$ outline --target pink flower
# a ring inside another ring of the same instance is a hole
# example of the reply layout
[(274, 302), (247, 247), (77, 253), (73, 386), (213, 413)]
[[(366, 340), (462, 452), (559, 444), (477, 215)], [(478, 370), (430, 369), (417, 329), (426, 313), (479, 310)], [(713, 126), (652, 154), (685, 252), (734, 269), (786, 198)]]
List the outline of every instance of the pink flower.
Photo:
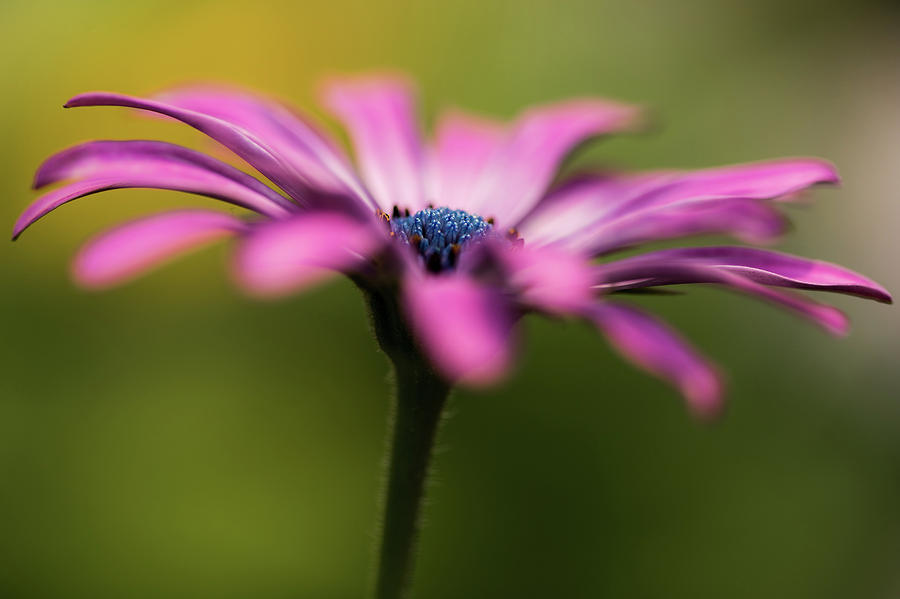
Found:
[(425, 141), (419, 128), (412, 85), (398, 76), (376, 76), (333, 81), (324, 87), (324, 104), (342, 121), (354, 145), (356, 163), (319, 126), (278, 103), (243, 92), (216, 88), (178, 89), (151, 100), (110, 93), (87, 93), (71, 99), (65, 106), (122, 106), (151, 111), (184, 122), (224, 145), (275, 185), (275, 189), (227, 164), (190, 149), (158, 141), (94, 141), (52, 155), (36, 172), (35, 187), (68, 181), (37, 199), (15, 223), (14, 237), (53, 209), (77, 198), (108, 189), (140, 187), (185, 191), (225, 201), (253, 212), (247, 218), (206, 210), (166, 212), (125, 224), (90, 241), (74, 259), (74, 276), (85, 287), (104, 287), (123, 282), (176, 255), (222, 237), (236, 237), (239, 243), (233, 268), (238, 282), (253, 294), (271, 296), (299, 291), (339, 271), (348, 275), (367, 293), (397, 304), (404, 328), (445, 381), (486, 385), (504, 374), (513, 362), (517, 321), (528, 312), (583, 318), (596, 326), (626, 359), (674, 384), (698, 414), (714, 413), (721, 401), (722, 385), (713, 367), (669, 328), (642, 311), (613, 298), (622, 291), (698, 282), (730, 287), (784, 307), (838, 335), (847, 332), (847, 320), (839, 310), (787, 289), (833, 291), (890, 303), (890, 293), (873, 281), (836, 265), (739, 245), (658, 250), (614, 261), (604, 257), (647, 243), (701, 234), (726, 234), (748, 243), (769, 241), (785, 231), (778, 205), (813, 185), (839, 181), (833, 166), (818, 159), (786, 159), (696, 171), (668, 171), (632, 174), (585, 174), (555, 183), (561, 163), (574, 148), (593, 138), (633, 127), (640, 116), (635, 108), (607, 100), (580, 99), (528, 109), (508, 125), (454, 111), (440, 115), (433, 141)]

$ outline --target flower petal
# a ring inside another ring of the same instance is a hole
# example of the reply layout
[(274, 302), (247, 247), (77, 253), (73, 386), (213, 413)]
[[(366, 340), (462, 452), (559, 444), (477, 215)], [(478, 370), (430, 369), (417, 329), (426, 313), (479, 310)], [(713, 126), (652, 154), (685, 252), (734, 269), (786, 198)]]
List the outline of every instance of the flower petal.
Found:
[(180, 254), (220, 238), (237, 234), (246, 230), (247, 226), (242, 220), (226, 214), (209, 211), (176, 211), (155, 215), (130, 222), (105, 232), (91, 240), (79, 251), (73, 262), (72, 273), (77, 282), (84, 286), (94, 288), (104, 288), (127, 281)]
[(481, 215), (494, 216), (503, 227), (515, 226), (529, 213), (544, 195), (565, 158), (577, 147), (592, 138), (634, 127), (640, 112), (634, 107), (612, 101), (596, 99), (581, 99), (535, 107), (523, 113), (514, 125), (505, 144), (494, 160), (485, 167), (485, 175), (474, 193), (473, 209)]
[(591, 240), (590, 230), (608, 217), (618, 204), (657, 187), (661, 181), (670, 179), (670, 173), (648, 173), (644, 175), (589, 174), (573, 177), (549, 193), (540, 203), (516, 228), (529, 243), (561, 243), (571, 247), (587, 246), (586, 241)]
[(794, 198), (795, 194), (817, 184), (839, 184), (840, 178), (834, 166), (829, 162), (815, 158), (788, 158), (782, 159), (699, 170), (685, 173), (660, 191), (658, 196), (654, 197), (655, 202), (675, 201), (682, 199), (704, 197), (749, 197), (761, 199), (777, 199)]
[(205, 114), (225, 121), (242, 128), (264, 142), (289, 162), (310, 181), (312, 186), (332, 194), (350, 195), (372, 209), (378, 208), (356, 175), (350, 162), (346, 155), (327, 133), (299, 114), (277, 101), (238, 89), (207, 85), (172, 89), (158, 96), (159, 100), (181, 108)]
[(171, 117), (199, 130), (230, 149), (296, 200), (303, 202), (309, 201), (313, 186), (306, 176), (270, 145), (246, 130), (228, 122), (202, 113), (184, 109), (167, 103), (108, 92), (91, 92), (75, 96), (66, 103), (65, 107), (98, 106), (120, 106), (145, 110)]
[(518, 299), (528, 307), (553, 314), (571, 314), (587, 303), (590, 303), (595, 294), (594, 284), (596, 279), (596, 273), (591, 264), (581, 256), (550, 246), (539, 247), (531, 246), (498, 248), (494, 255), (501, 260), (507, 271), (508, 282), (516, 291)]
[(736, 274), (765, 285), (842, 293), (870, 299), (885, 303), (893, 302), (890, 293), (876, 282), (853, 271), (834, 264), (762, 249), (732, 246), (714, 246), (667, 249), (623, 259), (600, 267), (601, 277), (608, 281), (612, 278), (625, 281), (648, 275), (658, 266), (687, 265), (688, 269), (681, 271), (675, 268), (672, 278), (655, 277), (653, 285), (703, 282), (704, 270), (697, 270), (696, 265)]
[(625, 358), (639, 367), (675, 385), (687, 401), (693, 412), (704, 417), (716, 414), (720, 409), (723, 391), (723, 385), (714, 367), (683, 340), (676, 332), (644, 312), (632, 307), (610, 302), (602, 302), (593, 306), (586, 316), (606, 335), (610, 342)]
[(506, 138), (507, 132), (502, 124), (485, 118), (473, 116), (453, 109), (441, 115), (437, 127), (430, 171), (433, 178), (429, 197), (433, 198), (436, 205), (469, 211), (475, 211), (472, 206), (475, 196), (473, 192), (484, 174), (485, 168), (497, 154)]
[(818, 303), (798, 294), (776, 290), (761, 284), (750, 278), (727, 270), (706, 265), (694, 265), (683, 263), (632, 265), (626, 268), (620, 273), (615, 271), (615, 263), (602, 266), (599, 272), (602, 277), (607, 277), (620, 283), (601, 283), (598, 288), (602, 293), (655, 286), (657, 281), (678, 280), (720, 284), (766, 300), (786, 308), (808, 319), (833, 335), (844, 336), (849, 330), (849, 322), (845, 314), (833, 306)]
[(465, 275), (448, 274), (440, 276), (407, 276), (403, 291), (406, 309), (415, 335), (436, 368), (448, 379), (472, 385), (484, 385), (496, 381), (509, 369), (513, 356), (512, 328), (515, 320), (507, 300), (498, 290), (480, 284)]
[(34, 189), (65, 180), (114, 177), (118, 172), (125, 176), (138, 174), (145, 175), (155, 170), (160, 173), (160, 178), (171, 178), (171, 173), (179, 174), (186, 171), (211, 180), (213, 175), (231, 180), (246, 189), (234, 188), (234, 194), (244, 207), (264, 214), (283, 215), (296, 209), (295, 204), (255, 178), (217, 159), (188, 148), (164, 142), (147, 140), (107, 140), (82, 143), (59, 152), (46, 159), (34, 174)]
[(358, 163), (368, 186), (381, 208), (387, 212), (395, 205), (415, 211), (425, 207), (426, 202), (424, 182), (425, 154), (416, 112), (416, 98), (411, 84), (399, 76), (371, 76), (331, 80), (324, 85), (323, 102), (342, 122), (351, 137)]
[(313, 284), (328, 276), (334, 271), (351, 271), (366, 262), (387, 237), (369, 223), (357, 220), (336, 212), (307, 212), (290, 219), (262, 224), (253, 231), (240, 246), (235, 263), (235, 274), (239, 283), (252, 294), (260, 296), (280, 296)]
[(787, 221), (773, 206), (760, 200), (744, 198), (726, 198), (728, 199), (686, 201), (642, 213), (638, 213), (595, 227), (590, 233), (591, 238), (585, 250), (594, 255), (602, 255), (647, 243), (691, 236), (714, 234), (726, 234), (749, 243), (763, 243), (772, 241), (784, 233), (787, 227)]
[(181, 191), (212, 197), (276, 218), (283, 217), (298, 209), (291, 202), (252, 177), (222, 162), (189, 149), (161, 142), (143, 141), (98, 141), (75, 146), (52, 156), (37, 171), (34, 185), (38, 187), (69, 178), (84, 178), (40, 196), (21, 214), (14, 227), (14, 240), (30, 225), (56, 208), (68, 202), (100, 191), (124, 188), (148, 188)]
[[(669, 222), (670, 215), (718, 209), (711, 206), (719, 202), (748, 205), (749, 200), (782, 199), (793, 196), (812, 185), (822, 183), (836, 183), (839, 179), (833, 167), (822, 160), (800, 158), (747, 164), (688, 172), (665, 171), (642, 173), (635, 175), (596, 175), (575, 178), (552, 193), (526, 218), (519, 228), (528, 239), (560, 240), (571, 247), (588, 248), (596, 247), (597, 254), (617, 249), (607, 233), (612, 229), (620, 231), (635, 226), (650, 233), (650, 228), (640, 222), (645, 217)], [(725, 228), (722, 232), (732, 232), (732, 228)]]

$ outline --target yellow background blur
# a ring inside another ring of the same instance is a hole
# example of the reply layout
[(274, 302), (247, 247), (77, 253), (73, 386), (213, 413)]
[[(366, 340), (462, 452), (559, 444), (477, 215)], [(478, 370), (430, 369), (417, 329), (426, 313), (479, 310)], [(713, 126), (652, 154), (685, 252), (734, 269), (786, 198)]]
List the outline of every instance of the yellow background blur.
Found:
[[(213, 204), (181, 193), (129, 190), (92, 196), (59, 210), (0, 252), (0, 598), (350, 598), (362, 596), (368, 574), (387, 395), (385, 360), (376, 352), (357, 291), (344, 281), (286, 301), (256, 304), (228, 284), (226, 245), (203, 251), (121, 289), (98, 294), (80, 291), (68, 281), (67, 259), (85, 237), (123, 218), (178, 206)], [(78, 92), (99, 89), (141, 94), (191, 80), (223, 80), (274, 93), (312, 110), (315, 81), (329, 73), (391, 66), (409, 71), (422, 83), (427, 117), (449, 103), (505, 118), (529, 103), (595, 93), (652, 106), (661, 125), (655, 134), (605, 142), (588, 156), (609, 165), (640, 167), (698, 167), (787, 155), (821, 155), (837, 163), (846, 181), (841, 189), (817, 191), (813, 205), (792, 210), (797, 229), (782, 248), (857, 268), (898, 292), (900, 243), (900, 14), (892, 2), (752, 1), (485, 1), (428, 2), (48, 1), (4, 0), (0, 4), (0, 177), (2, 222), (8, 227), (32, 198), (29, 179), (42, 157), (90, 138), (159, 138), (204, 148), (200, 134), (173, 123), (138, 118), (119, 108), (64, 111), (61, 103)], [(643, 299), (724, 366), (731, 383), (729, 409), (721, 423), (704, 427), (690, 419), (672, 390), (622, 364), (585, 325), (530, 319), (519, 371), (499, 390), (455, 394), (426, 518), (416, 598), (561, 597), (891, 598), (900, 596), (900, 317), (891, 307), (836, 297), (856, 324), (850, 338), (836, 341), (766, 305), (711, 289), (681, 296)]]

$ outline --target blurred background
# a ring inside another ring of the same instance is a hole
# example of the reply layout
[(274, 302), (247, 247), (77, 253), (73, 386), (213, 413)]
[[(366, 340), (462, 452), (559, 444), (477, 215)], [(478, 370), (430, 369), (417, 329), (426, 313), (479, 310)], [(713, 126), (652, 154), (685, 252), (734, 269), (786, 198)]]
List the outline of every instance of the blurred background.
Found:
[[(226, 244), (198, 253), (123, 288), (97, 294), (77, 290), (68, 278), (68, 260), (81, 240), (124, 218), (179, 206), (210, 206), (212, 202), (171, 192), (127, 190), (93, 196), (58, 210), (13, 244), (0, 245), (0, 598), (356, 598), (367, 588), (387, 402), (386, 361), (375, 349), (358, 292), (343, 280), (286, 301), (259, 303), (245, 298), (228, 283)], [(223, 80), (273, 93), (315, 112), (314, 85), (325, 74), (381, 67), (406, 69), (422, 83), (426, 118), (448, 103), (507, 118), (527, 104), (581, 94), (599, 94), (651, 106), (660, 125), (652, 134), (605, 141), (583, 158), (620, 167), (700, 167), (789, 155), (819, 155), (835, 161), (845, 178), (843, 188), (818, 190), (812, 205), (792, 209), (796, 230), (781, 248), (858, 268), (897, 293), (900, 211), (900, 13), (892, 2), (797, 0), (639, 2), (522, 0), (265, 2), (170, 0), (100, 1), (4, 0), (0, 6), (2, 223), (7, 227), (34, 196), (29, 178), (45, 155), (89, 138), (158, 138), (203, 148), (202, 136), (183, 125), (135, 117), (122, 109), (61, 110), (73, 94), (98, 88), (142, 95), (187, 80)], [(488, 392), (457, 392), (443, 433), (422, 541), (416, 598), (561, 597), (900, 598), (900, 313), (890, 307), (835, 296), (856, 324), (851, 337), (838, 341), (771, 307), (717, 290), (692, 290), (683, 296), (644, 298), (641, 303), (666, 317), (723, 367), (730, 382), (729, 408), (720, 423), (695, 423), (671, 389), (621, 363), (594, 332), (581, 324), (529, 319), (519, 370), (506, 384)]]

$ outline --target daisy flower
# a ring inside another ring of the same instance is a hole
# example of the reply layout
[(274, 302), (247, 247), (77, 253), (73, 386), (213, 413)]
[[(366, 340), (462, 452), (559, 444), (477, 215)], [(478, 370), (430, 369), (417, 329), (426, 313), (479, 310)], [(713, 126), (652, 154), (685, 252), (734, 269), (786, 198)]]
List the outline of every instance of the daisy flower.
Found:
[(128, 222), (89, 241), (74, 258), (73, 275), (81, 285), (96, 288), (120, 284), (178, 255), (227, 236), (238, 241), (232, 270), (238, 283), (255, 296), (278, 296), (300, 291), (341, 272), (350, 277), (366, 296), (379, 344), (394, 364), (397, 394), (375, 597), (401, 597), (408, 582), (423, 486), (434, 435), (446, 395), (453, 384), (487, 385), (506, 374), (515, 358), (518, 322), (527, 313), (580, 318), (594, 325), (627, 360), (676, 386), (696, 414), (711, 415), (721, 406), (722, 384), (715, 368), (675, 332), (649, 314), (621, 300), (629, 292), (696, 283), (726, 287), (767, 300), (839, 336), (847, 331), (847, 319), (839, 310), (797, 292), (809, 290), (837, 292), (889, 303), (892, 296), (874, 281), (834, 264), (741, 245), (662, 249), (615, 259), (616, 252), (650, 243), (705, 234), (727, 235), (750, 245), (775, 240), (787, 223), (779, 208), (813, 185), (839, 182), (834, 166), (815, 158), (791, 158), (701, 170), (580, 174), (559, 180), (560, 167), (575, 148), (597, 137), (634, 128), (640, 121), (639, 109), (613, 101), (586, 97), (530, 108), (507, 124), (453, 110), (440, 114), (433, 138), (426, 140), (420, 128), (413, 86), (403, 76), (377, 75), (333, 80), (322, 88), (323, 103), (344, 126), (353, 146), (353, 160), (324, 129), (305, 116), (273, 100), (234, 89), (211, 87), (179, 88), (149, 99), (104, 92), (85, 93), (69, 100), (65, 107), (120, 106), (156, 113), (194, 127), (231, 151), (264, 178), (260, 179), (206, 154), (160, 141), (92, 141), (61, 151), (42, 164), (35, 175), (35, 188), (66, 182), (32, 202), (15, 224), (14, 237), (62, 204), (100, 191), (134, 187), (177, 190), (206, 196), (247, 209), (247, 216), (211, 210), (170, 211)]

